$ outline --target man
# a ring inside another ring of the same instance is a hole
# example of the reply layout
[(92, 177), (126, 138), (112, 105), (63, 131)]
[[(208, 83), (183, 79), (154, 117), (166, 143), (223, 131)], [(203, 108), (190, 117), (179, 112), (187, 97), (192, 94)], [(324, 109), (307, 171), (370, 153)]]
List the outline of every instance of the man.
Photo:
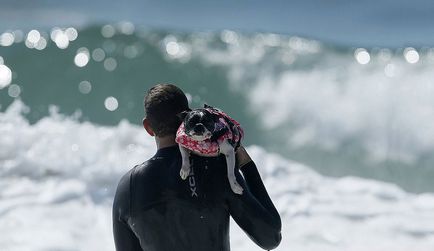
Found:
[(136, 166), (123, 176), (118, 185), (113, 206), (113, 231), (117, 251), (230, 251), (229, 234), (230, 214), (237, 223), (256, 244), (265, 249), (274, 249), (281, 241), (281, 219), (268, 195), (255, 165), (243, 147), (240, 147), (236, 154), (237, 164), (243, 175), (236, 171), (237, 182), (245, 189), (242, 195), (233, 193), (228, 183), (225, 157), (207, 157), (191, 156), (191, 175), (185, 180), (181, 179), (179, 174), (182, 159), (178, 146), (175, 141), (175, 135), (180, 123), (177, 114), (189, 108), (186, 96), (178, 87), (168, 84), (158, 84), (149, 90), (144, 101), (146, 116), (142, 124), (150, 135), (155, 137), (157, 152), (152, 158), (142, 164)]

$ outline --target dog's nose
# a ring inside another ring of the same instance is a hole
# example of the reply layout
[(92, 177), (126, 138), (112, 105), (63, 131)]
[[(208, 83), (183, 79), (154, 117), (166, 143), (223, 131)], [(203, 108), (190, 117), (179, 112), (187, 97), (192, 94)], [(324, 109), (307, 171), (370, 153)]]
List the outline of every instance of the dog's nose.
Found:
[(199, 124), (196, 124), (194, 128), (194, 132), (198, 134), (202, 134), (205, 130), (205, 128), (203, 124), (201, 123), (197, 123)]

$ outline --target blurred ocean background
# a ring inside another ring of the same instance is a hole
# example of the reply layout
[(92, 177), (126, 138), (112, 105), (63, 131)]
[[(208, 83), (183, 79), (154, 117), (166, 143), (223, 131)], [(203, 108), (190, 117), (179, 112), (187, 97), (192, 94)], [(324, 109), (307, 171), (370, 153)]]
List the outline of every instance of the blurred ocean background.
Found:
[[(280, 250), (434, 250), (434, 42), (434, 3), (427, 1), (290, 1), (263, 2), (257, 1), (185, 1), (181, 4), (170, 1), (89, 2), (15, 1), (1, 0), (0, 8), (0, 250), (113, 250), (110, 213), (113, 196), (118, 180), (127, 170), (151, 157), (156, 150), (153, 141), (140, 127), (143, 111), (143, 96), (149, 87), (162, 82), (175, 83), (187, 93), (191, 107), (201, 107), (204, 103), (221, 108), (241, 123), (246, 133), (245, 144), (260, 169), (269, 192), (283, 217), (283, 239)], [(232, 223), (232, 249), (237, 250), (260, 250)]]

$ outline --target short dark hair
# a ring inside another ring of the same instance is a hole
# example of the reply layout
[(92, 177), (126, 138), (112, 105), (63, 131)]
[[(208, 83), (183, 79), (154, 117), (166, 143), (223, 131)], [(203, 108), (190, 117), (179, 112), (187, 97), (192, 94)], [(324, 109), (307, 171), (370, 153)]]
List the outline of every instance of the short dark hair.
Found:
[(187, 97), (181, 89), (172, 84), (157, 84), (149, 89), (144, 99), (144, 103), (145, 115), (148, 120), (150, 125), (156, 136), (162, 137), (167, 135), (176, 134), (176, 132), (181, 123), (180, 119), (177, 115), (182, 112), (189, 109)]

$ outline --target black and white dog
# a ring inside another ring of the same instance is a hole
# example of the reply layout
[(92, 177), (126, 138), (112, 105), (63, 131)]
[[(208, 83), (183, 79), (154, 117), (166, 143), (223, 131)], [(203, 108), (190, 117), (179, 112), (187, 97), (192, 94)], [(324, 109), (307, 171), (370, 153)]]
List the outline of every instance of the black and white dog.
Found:
[(186, 179), (190, 172), (190, 162), (189, 157), (191, 152), (201, 156), (206, 156), (210, 157), (224, 154), (226, 158), (228, 178), (230, 186), (234, 193), (239, 194), (243, 194), (243, 189), (236, 180), (235, 175), (235, 150), (240, 144), (241, 139), (243, 135), (243, 131), (238, 122), (234, 120), (222, 111), (207, 105), (200, 109), (196, 109), (180, 113), (179, 116), (183, 121), (177, 132), (176, 141), (179, 145), (182, 157), (182, 166), (180, 172), (181, 179)]

